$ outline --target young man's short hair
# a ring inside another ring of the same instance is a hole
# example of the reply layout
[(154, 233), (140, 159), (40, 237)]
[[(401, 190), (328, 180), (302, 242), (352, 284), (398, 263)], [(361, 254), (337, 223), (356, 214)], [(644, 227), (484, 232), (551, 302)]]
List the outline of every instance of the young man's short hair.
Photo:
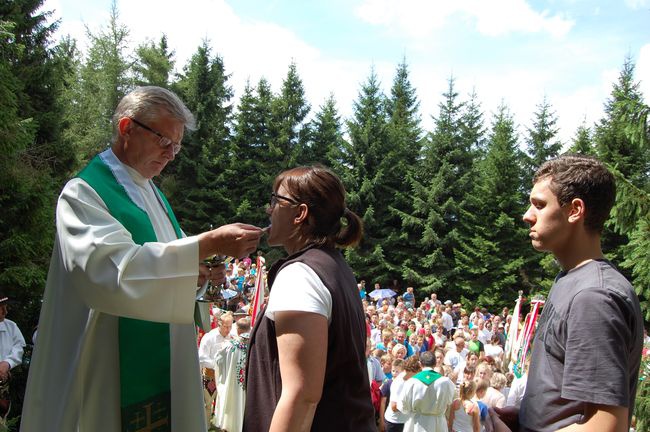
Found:
[(575, 198), (583, 199), (586, 207), (585, 218), (585, 229), (594, 232), (601, 233), (615, 200), (616, 191), (614, 177), (600, 161), (593, 157), (574, 154), (567, 154), (545, 162), (538, 169), (533, 179), (533, 184), (548, 178), (552, 179), (549, 185), (551, 190), (556, 196), (560, 205), (565, 205)]

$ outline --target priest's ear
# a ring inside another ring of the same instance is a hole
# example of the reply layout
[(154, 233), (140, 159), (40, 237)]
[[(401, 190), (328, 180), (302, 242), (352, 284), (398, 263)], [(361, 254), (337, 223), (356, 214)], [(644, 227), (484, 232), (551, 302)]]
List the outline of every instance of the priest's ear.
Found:
[(123, 117), (119, 119), (117, 126), (119, 136), (124, 137), (128, 137), (129, 134), (132, 128), (132, 120), (128, 117)]

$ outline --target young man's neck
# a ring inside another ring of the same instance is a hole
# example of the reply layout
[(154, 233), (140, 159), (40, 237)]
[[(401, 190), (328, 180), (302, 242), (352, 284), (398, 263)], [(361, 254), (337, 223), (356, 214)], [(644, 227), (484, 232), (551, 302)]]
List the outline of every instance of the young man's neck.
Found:
[(585, 234), (572, 240), (570, 247), (563, 251), (555, 253), (554, 254), (560, 265), (564, 271), (569, 271), (582, 265), (590, 261), (604, 258), (602, 251), (600, 239), (600, 234), (583, 233)]

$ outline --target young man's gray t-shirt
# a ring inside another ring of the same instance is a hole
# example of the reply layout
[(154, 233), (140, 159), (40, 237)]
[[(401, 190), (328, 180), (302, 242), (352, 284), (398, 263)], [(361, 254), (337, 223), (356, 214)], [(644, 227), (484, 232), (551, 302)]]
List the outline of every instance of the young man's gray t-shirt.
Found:
[(554, 431), (559, 428), (586, 420), (584, 416), (585, 403), (628, 407), (632, 415), (642, 348), (643, 324), (638, 298), (629, 282), (606, 260), (589, 262), (568, 272), (563, 272), (558, 275), (546, 301), (536, 331), (526, 391), (519, 414), (520, 431)]

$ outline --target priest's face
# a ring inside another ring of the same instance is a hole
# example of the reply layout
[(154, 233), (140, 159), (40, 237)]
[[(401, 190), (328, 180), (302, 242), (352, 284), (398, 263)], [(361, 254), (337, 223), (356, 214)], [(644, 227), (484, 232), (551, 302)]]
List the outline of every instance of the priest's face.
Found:
[(175, 158), (174, 145), (161, 146), (163, 142), (181, 143), (183, 137), (184, 127), (183, 123), (167, 114), (161, 114), (156, 119), (144, 120), (137, 119), (138, 123), (126, 118), (129, 123), (122, 135), (123, 141), (123, 162), (136, 170), (144, 177), (150, 179), (160, 174), (167, 164)]

